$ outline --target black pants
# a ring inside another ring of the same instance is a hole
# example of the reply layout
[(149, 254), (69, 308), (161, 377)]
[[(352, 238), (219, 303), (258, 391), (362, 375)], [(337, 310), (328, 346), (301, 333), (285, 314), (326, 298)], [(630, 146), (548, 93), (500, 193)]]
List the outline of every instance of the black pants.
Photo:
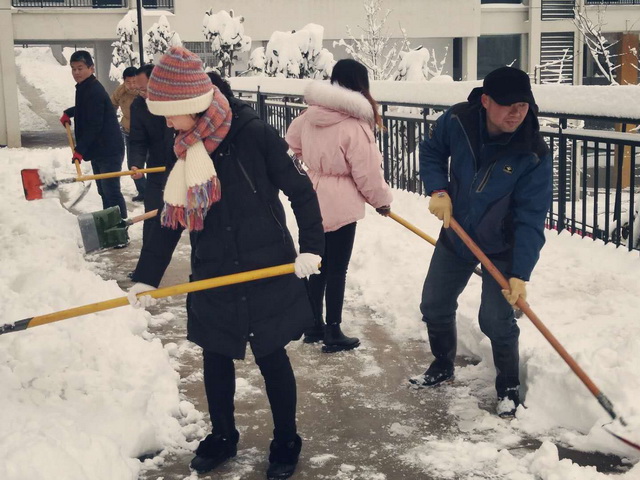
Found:
[[(127, 218), (127, 210), (125, 201), (120, 189), (120, 176), (113, 178), (96, 180), (96, 184), (98, 192), (102, 199), (103, 209), (115, 206), (119, 207), (122, 218)], [(115, 155), (113, 156), (102, 157), (92, 159), (91, 164), (94, 175), (95, 174), (118, 172), (122, 170), (123, 155)]]
[(342, 312), (346, 282), (346, 275), (354, 244), (356, 229), (356, 222), (344, 226), (334, 232), (325, 232), (325, 249), (319, 274), (311, 276), (309, 280), (309, 295), (317, 324), (322, 321), (323, 305), (326, 295), (326, 324), (340, 324), (342, 320)]
[[(147, 181), (144, 175), (139, 179), (134, 179), (134, 183), (136, 187), (138, 194), (144, 197), (145, 193), (146, 181)], [(127, 165), (129, 170), (131, 170), (132, 164), (129, 159), (130, 145), (130, 135), (122, 129), (126, 149), (127, 161)]]
[[(295, 376), (285, 349), (282, 347), (269, 355), (255, 359), (265, 382), (267, 394), (271, 408), (274, 426), (274, 439), (285, 443), (294, 439), (297, 434), (295, 417), (296, 413), (297, 397)], [(217, 434), (228, 435), (235, 430), (234, 410), (235, 374), (233, 359), (213, 352), (204, 351), (204, 382), (212, 425), (212, 432)]]
[[(160, 216), (164, 205), (163, 196), (163, 183), (159, 182), (147, 181), (144, 196), (144, 205), (145, 213), (158, 208), (158, 214), (152, 218), (144, 221), (142, 241), (143, 247), (152, 234), (152, 231), (160, 228)], [(154, 175), (163, 175), (161, 174), (151, 174)]]

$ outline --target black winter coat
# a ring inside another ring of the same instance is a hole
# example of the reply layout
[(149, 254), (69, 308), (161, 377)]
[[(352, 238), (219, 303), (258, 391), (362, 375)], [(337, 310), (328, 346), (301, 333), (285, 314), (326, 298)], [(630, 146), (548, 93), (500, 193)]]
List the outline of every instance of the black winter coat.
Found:
[(130, 145), (128, 155), (128, 159), (131, 165), (140, 168), (145, 168), (145, 163), (148, 168), (166, 166), (168, 170), (163, 174), (159, 173), (147, 174), (147, 181), (163, 186), (169, 172), (175, 163), (176, 157), (173, 149), (175, 130), (167, 126), (165, 117), (153, 115), (147, 108), (146, 101), (143, 97), (138, 96), (131, 105), (131, 121), (129, 139)]
[[(224, 141), (211, 156), (222, 187), (222, 199), (211, 207), (206, 217), (203, 231), (190, 234), (192, 281), (295, 262), (296, 254), (294, 244), (286, 225), (284, 208), (279, 199), (280, 190), (289, 198), (298, 224), (300, 251), (322, 255), (324, 250), (324, 234), (318, 201), (309, 178), (297, 168), (287, 153), (287, 145), (274, 128), (261, 121), (253, 109), (240, 100), (230, 99), (233, 112), (231, 129)], [(187, 299), (188, 339), (205, 349), (233, 358), (244, 358), (247, 340), (257, 358), (267, 355), (297, 338), (313, 323), (313, 316), (304, 281), (292, 274), (189, 294)], [(143, 249), (132, 280), (157, 286), (169, 262), (174, 245), (158, 236)]]
[(74, 118), (74, 128), (76, 140), (76, 146), (75, 150), (81, 154), (85, 160), (89, 161), (106, 157), (124, 154), (124, 142), (117, 116), (110, 98), (105, 89), (95, 76), (92, 75), (76, 86), (75, 106), (64, 111), (67, 115)]

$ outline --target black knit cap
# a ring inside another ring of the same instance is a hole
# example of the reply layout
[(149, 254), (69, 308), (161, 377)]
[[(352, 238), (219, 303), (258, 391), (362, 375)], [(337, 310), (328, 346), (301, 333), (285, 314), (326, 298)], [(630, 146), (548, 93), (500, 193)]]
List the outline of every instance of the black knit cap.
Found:
[(531, 88), (530, 80), (527, 74), (523, 71), (519, 69), (511, 67), (501, 67), (489, 73), (485, 78), (483, 82), (483, 93), (487, 95), (500, 105), (506, 106), (520, 102), (526, 102), (535, 107), (535, 100)]

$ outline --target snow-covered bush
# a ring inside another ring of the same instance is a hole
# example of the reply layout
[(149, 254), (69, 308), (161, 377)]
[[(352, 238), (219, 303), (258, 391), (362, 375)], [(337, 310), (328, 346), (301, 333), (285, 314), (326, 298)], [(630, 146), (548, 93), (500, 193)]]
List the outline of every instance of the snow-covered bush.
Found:
[(234, 10), (227, 11), (223, 10), (213, 14), (213, 8), (205, 12), (203, 23), (203, 33), (205, 37), (211, 44), (213, 54), (217, 56), (218, 62), (216, 65), (211, 65), (211, 67), (216, 68), (223, 76), (232, 74), (232, 66), (237, 57), (237, 52), (246, 52), (250, 50), (251, 44), (251, 37), (244, 35), (244, 26), (243, 28), (244, 17), (240, 16), (234, 16)]
[(162, 15), (157, 22), (153, 24), (145, 34), (144, 38), (145, 54), (147, 62), (154, 62), (171, 47), (176, 46), (181, 46), (182, 42), (178, 34), (170, 29), (169, 23), (166, 17)]
[(437, 61), (435, 49), (429, 50), (421, 46), (415, 49), (399, 52), (399, 60), (395, 80), (408, 81), (427, 81), (442, 75), (448, 52), (448, 47), (445, 47), (445, 53), (441, 61)]
[(324, 31), (324, 27), (316, 24), (308, 24), (296, 31), (288, 32), (277, 31), (273, 33), (266, 47), (259, 47), (251, 53), (249, 65), (250, 69), (258, 73), (274, 77), (299, 78), (317, 78), (324, 79), (329, 78), (335, 61), (332, 53), (322, 47)]
[(136, 10), (131, 10), (117, 23), (116, 34), (119, 39), (111, 44), (113, 48), (112, 55), (112, 60), (109, 75), (110, 79), (114, 81), (121, 81), (124, 69), (130, 66), (139, 66), (139, 54), (133, 50), (133, 41), (138, 33), (136, 13)]

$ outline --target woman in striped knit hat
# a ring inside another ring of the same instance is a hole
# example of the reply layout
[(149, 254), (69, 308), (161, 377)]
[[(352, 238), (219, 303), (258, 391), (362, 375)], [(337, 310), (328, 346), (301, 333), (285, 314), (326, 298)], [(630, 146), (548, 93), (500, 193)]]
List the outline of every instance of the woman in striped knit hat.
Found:
[[(174, 229), (188, 229), (190, 234), (192, 281), (294, 262), (296, 274), (193, 293), (187, 296), (188, 338), (203, 348), (204, 381), (213, 431), (198, 446), (191, 467), (200, 473), (209, 471), (236, 455), (239, 437), (234, 418), (235, 373), (233, 359), (243, 359), (248, 341), (264, 379), (274, 424), (267, 474), (268, 479), (289, 478), (295, 470), (302, 443), (296, 427), (296, 381), (285, 347), (314, 322), (303, 278), (318, 272), (324, 237), (318, 201), (309, 178), (297, 168), (288, 155), (286, 142), (245, 103), (225, 96), (211, 83), (196, 55), (181, 47), (175, 47), (162, 57), (149, 79), (147, 104), (152, 114), (165, 116), (168, 126), (178, 130), (174, 148), (178, 160), (169, 175), (165, 189), (160, 233), (144, 245), (133, 278), (136, 283), (129, 291), (130, 302), (137, 307), (148, 307), (156, 301), (147, 295), (137, 299), (135, 294), (158, 287), (178, 239)], [(299, 229), (299, 255), (286, 226), (285, 212), (279, 198), (280, 190), (289, 198)]]

